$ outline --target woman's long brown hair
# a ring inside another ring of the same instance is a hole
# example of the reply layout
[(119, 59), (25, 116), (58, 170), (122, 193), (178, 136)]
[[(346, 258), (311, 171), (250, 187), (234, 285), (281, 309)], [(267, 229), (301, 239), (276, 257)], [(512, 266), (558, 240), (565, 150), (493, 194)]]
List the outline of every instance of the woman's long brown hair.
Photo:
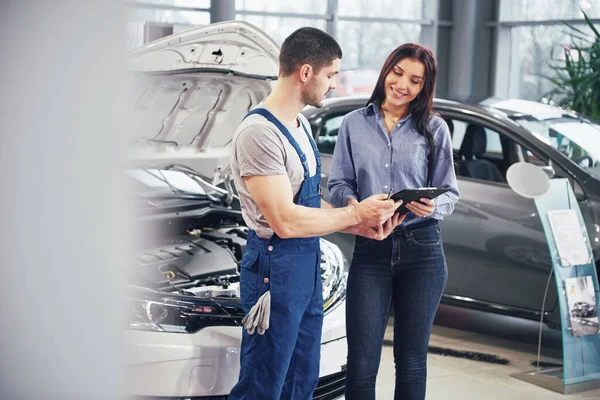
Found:
[(409, 105), (409, 110), (415, 123), (416, 130), (426, 138), (429, 147), (427, 185), (431, 185), (431, 176), (435, 160), (436, 146), (432, 133), (428, 130), (428, 123), (432, 113), (433, 99), (437, 74), (437, 63), (432, 51), (420, 45), (412, 43), (407, 43), (398, 47), (389, 55), (382, 68), (376, 85), (372, 94), (366, 105), (373, 103), (382, 104), (385, 99), (385, 80), (396, 64), (406, 57), (420, 61), (424, 65), (425, 71), (423, 88), (417, 96)]

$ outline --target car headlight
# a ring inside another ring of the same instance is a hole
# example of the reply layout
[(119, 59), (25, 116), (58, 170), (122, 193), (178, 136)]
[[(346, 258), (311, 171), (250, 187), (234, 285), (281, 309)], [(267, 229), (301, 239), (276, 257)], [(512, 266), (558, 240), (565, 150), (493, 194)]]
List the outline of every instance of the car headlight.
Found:
[(323, 291), (324, 309), (326, 313), (334, 308), (334, 306), (342, 302), (346, 296), (346, 286), (349, 266), (346, 259), (338, 246), (326, 240), (320, 239), (321, 257), (321, 275), (323, 287)]
[(172, 293), (158, 292), (147, 288), (134, 287), (130, 294), (128, 320), (128, 329), (162, 332), (179, 333), (194, 333), (208, 326), (241, 326), (241, 320), (244, 314), (238, 299), (226, 298), (222, 299), (206, 298), (200, 298)]

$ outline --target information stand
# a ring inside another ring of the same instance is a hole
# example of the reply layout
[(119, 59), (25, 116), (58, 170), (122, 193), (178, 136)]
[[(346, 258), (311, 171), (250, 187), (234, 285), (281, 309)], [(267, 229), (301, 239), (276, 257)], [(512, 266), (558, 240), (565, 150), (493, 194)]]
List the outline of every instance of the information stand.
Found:
[(562, 327), (563, 359), (563, 367), (542, 369), (511, 375), (514, 377), (560, 393), (567, 394), (600, 388), (600, 339), (598, 322), (599, 288), (595, 264), (588, 236), (578, 203), (567, 179), (551, 179), (548, 191), (543, 195), (535, 198), (536, 205), (546, 236), (553, 264), (553, 270), (558, 294)]

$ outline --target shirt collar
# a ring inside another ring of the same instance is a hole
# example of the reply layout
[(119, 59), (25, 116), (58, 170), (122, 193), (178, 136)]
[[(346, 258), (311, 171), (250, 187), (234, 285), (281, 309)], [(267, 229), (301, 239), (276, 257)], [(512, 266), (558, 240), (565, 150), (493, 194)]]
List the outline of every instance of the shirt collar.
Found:
[[(383, 118), (383, 115), (380, 108), (381, 104), (377, 102), (372, 102), (367, 106), (366, 110), (367, 114), (375, 115), (379, 117), (379, 118)], [(407, 121), (413, 115), (410, 112), (407, 116), (396, 122), (397, 123), (401, 123)]]
[(375, 109), (379, 109), (380, 105), (381, 104), (377, 103), (372, 102), (370, 103), (369, 103), (366, 109), (367, 113), (372, 114), (376, 113), (375, 112)]

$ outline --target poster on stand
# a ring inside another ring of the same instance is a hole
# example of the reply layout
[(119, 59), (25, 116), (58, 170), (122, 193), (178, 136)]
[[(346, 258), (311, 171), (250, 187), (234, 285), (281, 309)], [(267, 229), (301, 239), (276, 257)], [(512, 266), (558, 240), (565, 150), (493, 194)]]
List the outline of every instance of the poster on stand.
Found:
[(578, 337), (588, 335), (598, 334), (599, 330), (597, 305), (592, 276), (582, 276), (584, 277), (570, 278), (565, 280), (568, 308), (572, 335)]
[(562, 267), (570, 267), (580, 265), (584, 265), (590, 262), (590, 255), (587, 248), (585, 239), (574, 209), (568, 209), (564, 210), (556, 210), (548, 212), (548, 217)]

